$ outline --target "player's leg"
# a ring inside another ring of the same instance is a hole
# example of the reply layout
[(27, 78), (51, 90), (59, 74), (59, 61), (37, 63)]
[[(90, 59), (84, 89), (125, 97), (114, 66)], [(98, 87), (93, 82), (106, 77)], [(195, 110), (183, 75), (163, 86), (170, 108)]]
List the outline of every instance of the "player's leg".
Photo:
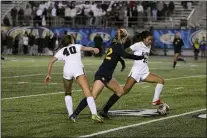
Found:
[[(97, 111), (95, 101), (93, 96), (90, 90), (90, 87), (86, 76), (85, 75), (85, 74), (78, 76), (76, 79), (77, 82), (81, 88), (84, 92), (85, 96), (87, 97), (86, 100), (83, 100), (84, 104), (83, 103), (84, 107), (84, 108), (81, 109), (83, 109), (87, 106), (88, 105), (92, 114), (92, 119), (99, 122), (103, 122), (103, 120), (98, 116), (97, 115)], [(93, 88), (95, 88), (94, 86)], [(87, 101), (87, 104), (86, 103)]]
[(73, 110), (72, 95), (72, 87), (73, 79), (69, 80), (63, 78), (63, 82), (65, 91), (65, 102), (68, 113), (68, 117), (69, 116), (73, 114)]
[(108, 89), (112, 90), (114, 93), (109, 99), (103, 107), (101, 111), (99, 113), (102, 117), (109, 118), (107, 114), (107, 113), (111, 107), (115, 104), (124, 93), (124, 91), (122, 87), (120, 85), (115, 79), (111, 79), (106, 85)]
[[(107, 113), (112, 106), (119, 100), (119, 98), (129, 92), (136, 82), (140, 82), (139, 81), (139, 77), (135, 76), (138, 75), (134, 73), (130, 73), (130, 74), (125, 85), (122, 90), (119, 84), (115, 79), (112, 79), (107, 85), (108, 88), (114, 92), (114, 93), (109, 99), (104, 106), (102, 110), (102, 116), (104, 117), (108, 117)], [(138, 78), (137, 80), (133, 79), (135, 78)]]
[(173, 68), (175, 68), (175, 66), (176, 66), (179, 54), (180, 53), (175, 53), (174, 57)]
[(123, 88), (124, 92), (124, 96), (126, 94), (131, 90), (135, 83), (137, 83), (137, 82), (133, 77), (129, 76), (126, 83), (125, 84)]
[[(96, 99), (98, 95), (102, 90), (104, 87), (103, 81), (102, 83), (100, 80), (95, 80), (93, 85), (94, 86), (90, 88), (93, 95), (94, 99)], [(75, 110), (73, 114), (73, 117), (76, 117), (78, 114), (79, 116), (79, 114), (87, 105), (87, 98), (83, 98)]]
[(145, 76), (143, 76), (143, 81), (151, 83), (157, 83), (157, 85), (156, 85), (153, 99), (152, 104), (155, 105), (161, 104), (161, 102), (159, 98), (160, 95), (162, 91), (164, 84), (164, 79), (161, 77), (155, 74), (149, 73), (149, 74), (145, 79)]
[[(183, 61), (185, 64), (186, 62), (184, 59), (184, 58), (179, 57), (181, 56), (181, 53), (179, 53), (177, 60), (178, 61)], [(180, 50), (180, 52), (181, 52), (181, 51)]]

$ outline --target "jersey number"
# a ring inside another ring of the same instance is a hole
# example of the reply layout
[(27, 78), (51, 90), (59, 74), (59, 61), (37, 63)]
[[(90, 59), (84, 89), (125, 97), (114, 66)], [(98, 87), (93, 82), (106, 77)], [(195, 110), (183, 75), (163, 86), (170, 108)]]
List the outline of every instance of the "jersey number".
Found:
[(111, 55), (113, 51), (112, 48), (109, 48), (106, 54), (106, 59), (111, 60), (110, 54)]
[[(145, 57), (143, 60), (143, 63), (148, 63), (148, 61)], [(146, 53), (142, 52), (143, 57), (144, 55), (148, 55), (148, 53)]]
[(68, 52), (68, 48), (65, 48), (63, 52), (63, 55), (70, 56), (68, 55), (77, 53), (76, 49), (73, 45), (72, 47), (69, 47), (69, 51)]

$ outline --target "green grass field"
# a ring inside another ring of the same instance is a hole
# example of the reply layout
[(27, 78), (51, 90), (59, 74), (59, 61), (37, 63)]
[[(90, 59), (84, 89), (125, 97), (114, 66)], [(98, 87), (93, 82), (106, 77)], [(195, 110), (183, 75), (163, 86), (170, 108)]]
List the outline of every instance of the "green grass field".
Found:
[[(81, 136), (90, 137), (90, 136), (97, 137), (207, 137), (206, 126), (206, 119), (196, 118), (195, 116), (202, 113), (206, 113), (206, 61), (199, 61), (195, 62), (191, 57), (187, 58), (187, 64), (180, 62), (176, 68), (172, 70), (172, 57), (149, 57), (149, 63), (150, 71), (165, 78), (165, 85), (161, 97), (171, 108), (167, 116), (153, 116), (149, 117), (137, 116), (129, 116), (125, 115), (119, 116), (112, 116), (112, 120), (107, 120), (102, 124), (92, 122), (90, 112), (88, 106), (78, 117), (75, 124), (68, 119), (64, 100), (64, 91), (62, 81), (62, 72), (63, 62), (58, 62), (53, 65), (52, 83), (48, 86), (43, 83), (47, 70), (47, 65), (50, 57), (44, 56), (39, 57), (19, 56), (6, 56), (7, 60), (1, 62), (1, 133), (2, 137), (77, 137)], [(144, 83), (140, 83), (135, 85), (131, 92), (120, 99), (111, 110), (134, 110), (157, 109), (151, 103), (154, 92), (155, 84)], [(91, 85), (93, 81), (93, 76), (98, 67), (102, 63), (102, 59), (98, 58), (82, 58), (85, 65), (85, 69)], [(126, 59), (127, 67), (124, 72), (120, 72), (121, 64), (118, 65), (114, 75), (120, 84), (124, 84), (131, 69), (132, 61)], [(78, 85), (74, 82), (73, 87), (73, 105), (74, 109), (84, 96)], [(96, 101), (99, 110), (112, 94), (108, 89), (104, 89)]]

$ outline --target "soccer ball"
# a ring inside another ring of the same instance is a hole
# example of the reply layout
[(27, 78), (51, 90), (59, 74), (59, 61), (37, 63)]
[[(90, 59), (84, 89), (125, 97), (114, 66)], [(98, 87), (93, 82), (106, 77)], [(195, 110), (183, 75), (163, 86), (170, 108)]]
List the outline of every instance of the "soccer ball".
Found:
[(166, 115), (167, 114), (169, 110), (169, 106), (165, 103), (161, 104), (158, 106), (157, 112), (161, 115)]

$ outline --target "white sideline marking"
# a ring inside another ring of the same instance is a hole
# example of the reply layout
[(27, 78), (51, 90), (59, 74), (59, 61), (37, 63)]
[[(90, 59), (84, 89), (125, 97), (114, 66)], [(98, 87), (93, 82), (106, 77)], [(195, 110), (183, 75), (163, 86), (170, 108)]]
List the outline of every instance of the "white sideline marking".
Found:
[(144, 86), (141, 88), (147, 88), (151, 86), (149, 86)]
[(18, 84), (24, 84), (29, 82), (18, 82)]
[[(12, 99), (25, 98), (29, 97), (42, 96), (46, 95), (55, 94), (64, 93), (62, 92), (57, 92), (55, 93), (51, 93), (43, 94), (31, 95), (23, 96), (15, 97), (3, 98), (0, 100), (8, 100)], [(187, 78), (200, 77), (207, 76), (205, 75), (196, 75), (194, 76), (179, 77), (175, 78), (164, 79), (167, 80), (171, 80), (182, 79)], [(142, 82), (144, 83), (137, 83), (140, 84), (144, 84), (147, 82)], [(83, 91), (81, 90), (72, 90), (75, 91)], [(123, 85), (124, 84), (120, 85), (123, 86)]]
[[(45, 74), (31, 74), (27, 75), (16, 76), (2, 77), (0, 78), (13, 78), (26, 77), (31, 77), (36, 76), (47, 75)], [(51, 73), (54, 74), (63, 74), (61, 73)]]
[(173, 89), (180, 90), (178, 89), (183, 89), (183, 87), (177, 87), (179, 88), (175, 88)]
[(199, 66), (197, 65), (193, 65), (195, 64), (189, 66), (194, 67)]
[[(14, 97), (6, 98), (2, 98), (2, 100), (6, 100), (15, 99), (23, 98), (32, 97), (43, 96), (47, 95), (51, 95), (63, 93), (65, 92), (56, 92), (54, 93), (50, 93), (42, 94), (32, 95), (24, 96)], [(75, 91), (83, 91), (81, 90), (72, 90)]]
[(176, 115), (173, 115), (168, 117), (156, 119), (148, 121), (135, 124), (124, 126), (116, 128), (103, 131), (101, 131), (99, 132), (86, 135), (80, 136), (78, 137), (90, 137), (99, 135), (104, 134), (111, 132), (113, 132), (119, 130), (128, 128), (135, 127), (148, 124), (156, 122), (165, 120), (178, 117), (183, 116), (194, 113), (204, 111), (207, 109), (205, 108), (203, 109), (193, 111), (180, 114)]

